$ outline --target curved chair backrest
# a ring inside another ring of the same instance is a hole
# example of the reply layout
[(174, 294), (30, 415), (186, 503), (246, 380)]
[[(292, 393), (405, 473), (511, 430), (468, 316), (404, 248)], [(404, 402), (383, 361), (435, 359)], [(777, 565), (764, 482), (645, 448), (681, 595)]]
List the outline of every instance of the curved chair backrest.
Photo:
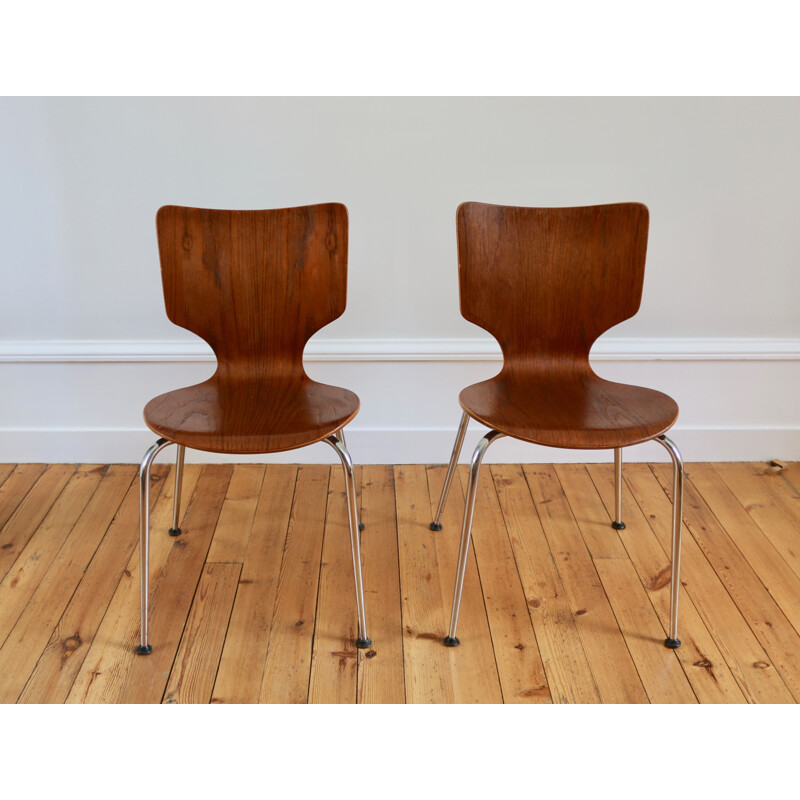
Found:
[(588, 365), (588, 353), (594, 341), (605, 331), (635, 314), (639, 308), (643, 283), (649, 216), (646, 205), (632, 203), (566, 208), (535, 208), (503, 206), (470, 202), (462, 204), (457, 211), (457, 224), (461, 315), (488, 331), (500, 342), (505, 359), (505, 370), (535, 362), (537, 368), (547, 367), (547, 363), (563, 366), (565, 361)]
[(157, 231), (166, 310), (170, 321), (195, 333), (210, 344), (219, 361), (218, 371), (262, 377), (277, 374), (303, 374), (302, 356), (305, 343), (318, 330), (338, 317), (345, 311), (348, 243), (348, 222), (346, 206), (335, 203), (283, 209), (250, 211), (213, 210), (172, 206), (161, 207), (157, 215)]

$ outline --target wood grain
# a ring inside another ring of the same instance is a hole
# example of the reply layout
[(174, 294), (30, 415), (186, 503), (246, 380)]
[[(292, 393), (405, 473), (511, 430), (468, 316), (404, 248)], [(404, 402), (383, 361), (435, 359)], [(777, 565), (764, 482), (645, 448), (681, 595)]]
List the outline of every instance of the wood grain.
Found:
[(756, 524), (762, 533), (798, 577), (800, 577), (800, 504), (794, 509), (784, 500), (783, 483), (778, 476), (766, 474), (763, 469), (750, 464), (736, 463), (714, 464), (714, 470), (719, 474), (738, 502)]
[(400, 590), (400, 577), (396, 517), (396, 504), (393, 469), (386, 465), (366, 465), (361, 468), (361, 519), (365, 526), (361, 539), (366, 612), (373, 647), (367, 650), (359, 650), (358, 679), (358, 703), (405, 703), (405, 682), (403, 662), (403, 640), (400, 634), (401, 607)]
[(525, 592), (530, 617), (543, 663), (552, 701), (556, 703), (599, 703), (600, 696), (570, 608), (567, 596), (522, 470), (518, 465), (492, 465), (491, 471), (519, 575)]
[(170, 320), (203, 338), (212, 347), (218, 362), (216, 373), (206, 382), (163, 394), (146, 404), (144, 420), (157, 435), (194, 449), (230, 453), (267, 453), (292, 449), (320, 441), (346, 425), (358, 412), (359, 400), (353, 392), (312, 381), (303, 370), (302, 354), (309, 337), (345, 312), (348, 236), (347, 209), (339, 203), (259, 211), (231, 211), (165, 206), (157, 214), (158, 240), (166, 311)]
[(623, 559), (596, 559), (593, 564), (599, 575), (643, 685), (651, 703), (697, 703), (696, 699), (675, 651), (659, 645), (663, 642), (663, 629), (630, 561)]
[[(705, 557), (715, 551), (699, 547), (690, 527), (684, 529), (682, 549), (681, 577), (682, 591), (689, 595), (738, 683), (749, 702), (770, 703), (790, 702), (791, 695), (779, 672), (727, 591), (723, 577)], [(672, 507), (671, 501), (647, 465), (629, 464), (624, 468), (625, 479), (632, 489), (632, 495), (658, 539), (664, 553), (670, 552)], [(668, 572), (663, 571), (653, 575), (653, 583), (668, 581)], [(699, 667), (706, 669), (702, 662), (710, 661), (710, 669), (716, 669), (713, 657), (703, 651), (706, 657), (700, 660)], [(723, 572), (728, 571), (724, 563), (714, 559)], [(684, 525), (689, 517), (684, 513)]]
[[(744, 703), (746, 699), (718, 646), (695, 606), (692, 592), (683, 588), (680, 599), (679, 616), (681, 647), (674, 651), (680, 661), (699, 703)], [(664, 550), (625, 481), (623, 481), (623, 505), (626, 528), (618, 532), (627, 554), (660, 620), (664, 636), (668, 631), (670, 608), (670, 580), (671, 565), (669, 551)], [(613, 466), (609, 464), (592, 464), (586, 468), (606, 509), (606, 525), (613, 519), (615, 504), (615, 490)], [(672, 511), (659, 487), (653, 480), (652, 487), (660, 496), (665, 515), (664, 533), (669, 536), (669, 515)], [(598, 519), (602, 517), (602, 509), (592, 509)], [(651, 500), (647, 505), (655, 507)], [(585, 496), (581, 502), (588, 503)]]
[[(124, 590), (132, 576), (131, 571), (138, 562), (138, 554), (135, 550), (138, 540), (138, 481), (130, 489), (72, 595), (61, 600), (66, 606), (20, 697), (20, 702), (31, 703), (39, 702), (60, 703), (65, 701), (82, 666), (116, 590), (121, 586)], [(152, 521), (170, 526), (173, 481), (167, 478), (167, 466), (157, 465), (152, 468), (150, 494), (153, 505)], [(200, 473), (200, 467), (186, 464), (183, 481), (185, 497), (191, 497)], [(165, 538), (156, 536), (152, 542), (159, 553), (169, 545)], [(44, 630), (50, 627), (42, 619)], [(54, 606), (57, 601), (54, 596), (50, 601)], [(27, 630), (35, 623), (31, 619)]]
[(543, 528), (562, 580), (582, 643), (603, 702), (634, 703), (647, 701), (647, 696), (595, 568), (578, 529), (561, 486), (553, 469), (527, 464), (523, 469), (538, 509)]
[(410, 703), (454, 703), (453, 679), (450, 656), (441, 641), (446, 634), (446, 621), (436, 544), (429, 527), (431, 502), (428, 492), (426, 469), (418, 465), (399, 465), (394, 467), (401, 585), (403, 646), (405, 673), (406, 701)]
[(49, 512), (54, 503), (76, 470), (76, 465), (50, 465), (40, 476), (21, 501), (17, 504), (0, 531), (0, 578), (5, 576)]
[(208, 556), (209, 563), (220, 563), (227, 562), (243, 564), (245, 557), (258, 501), (265, 474), (265, 466), (254, 464), (237, 464), (234, 469)]
[(257, 703), (260, 694), (283, 552), (286, 539), (297, 472), (297, 466), (272, 464), (267, 467), (249, 539), (248, 546), (213, 692), (212, 703)]
[(67, 699), (71, 703), (113, 702), (128, 703), (160, 703), (210, 543), (232, 470), (230, 465), (204, 465), (184, 518), (184, 535), (174, 539), (166, 534), (167, 522), (162, 508), (158, 526), (154, 514), (152, 530), (165, 532), (151, 536), (151, 640), (153, 651), (149, 656), (137, 656), (135, 649), (139, 632), (138, 564), (129, 564), (120, 583), (122, 590), (116, 593)]
[(769, 576), (767, 590), (795, 630), (800, 630), (800, 578), (792, 569), (788, 562), (750, 516), (735, 495), (728, 487), (718, 472), (709, 464), (693, 464), (691, 475), (692, 482), (720, 524), (724, 527), (728, 537), (763, 581), (763, 576)]
[(315, 616), (331, 467), (323, 465), (307, 465), (298, 468), (292, 509), (289, 521), (276, 593), (275, 605), (269, 637), (269, 644), (260, 693), (262, 701), (282, 703), (306, 703), (308, 698)]
[[(2, 486), (5, 481), (12, 473), (17, 465), (13, 464), (0, 464), (0, 490), (2, 490)], [(0, 508), (2, 508), (2, 500), (0, 500)]]
[[(30, 489), (46, 469), (46, 464), (20, 464), (12, 468), (0, 487), (0, 531), (18, 506), (24, 499)], [(11, 467), (14, 465), (5, 465)]]
[[(760, 581), (754, 570), (731, 540), (694, 486), (691, 475), (685, 486), (685, 523), (715, 568), (726, 588), (770, 658), (779, 668), (782, 679), (796, 700), (800, 699), (800, 634), (793, 627), (772, 596), (769, 589)], [(671, 481), (662, 465), (653, 465), (653, 471), (666, 493), (671, 492)]]
[[(362, 493), (364, 571), (375, 579), (366, 592), (371, 649), (357, 652), (343, 637), (354, 633), (350, 555), (340, 466), (249, 465), (246, 471), (223, 465), (185, 465), (185, 545), (166, 535), (172, 517), (173, 467), (153, 468), (151, 565), (154, 615), (159, 621), (158, 662), (134, 654), (138, 633), (138, 488), (133, 465), (113, 465), (93, 475), (91, 466), (71, 468), (39, 486), (35, 494), (51, 504), (37, 511), (26, 499), (51, 468), (33, 471), (9, 500), (22, 533), (38, 518), (23, 552), (41, 551), (48, 563), (0, 649), (0, 701), (25, 703), (220, 702), (236, 697), (248, 702), (596, 702), (609, 699), (661, 703), (792, 703), (799, 622), (788, 604), (795, 574), (789, 567), (797, 530), (787, 523), (798, 497), (791, 482), (757, 464), (688, 465), (680, 618), (681, 649), (672, 652), (660, 644), (669, 619), (669, 558), (672, 508), (670, 468), (627, 463), (622, 493), (626, 529), (615, 533), (608, 525), (615, 506), (612, 465), (484, 466), (462, 612), (461, 648), (443, 647), (463, 508), (465, 468), (460, 469), (438, 533), (427, 528), (445, 474), (441, 466), (364, 467), (356, 472)], [(218, 531), (225, 535), (216, 549), (241, 560), (210, 562)], [(6, 483), (18, 473), (0, 468)], [(232, 530), (238, 518), (247, 530)]]
[[(26, 594), (23, 608), (0, 651), (0, 702), (15, 702), (37, 664), (68, 602), (83, 578), (94, 555), (132, 483), (135, 467), (112, 465), (107, 470), (80, 517), (71, 528), (56, 556), (48, 561), (46, 571), (33, 592)], [(81, 643), (81, 631), (77, 630), (62, 642), (61, 659), (68, 660)], [(54, 544), (61, 538), (54, 529), (42, 532), (51, 535)], [(38, 546), (47, 553), (49, 543), (43, 537)], [(20, 603), (20, 598), (6, 598), (5, 602)]]
[[(550, 703), (551, 699), (541, 658), (527, 608), (527, 600), (517, 571), (512, 548), (504, 529), (504, 522), (489, 470), (480, 474), (472, 536), (491, 632), (497, 672), (501, 682), (503, 702), (508, 703)], [(463, 490), (466, 495), (469, 477), (467, 468), (461, 468), (459, 473)]]
[(611, 382), (596, 376), (589, 363), (589, 351), (599, 335), (638, 312), (642, 291), (649, 219), (647, 207), (636, 202), (573, 208), (524, 208), (471, 202), (462, 204), (457, 211), (458, 258), (461, 313), (466, 319), (490, 332), (500, 343), (504, 361), (502, 371), (493, 378), (463, 389), (459, 399), (464, 410), (474, 419), (509, 436), (544, 445), (571, 448), (614, 448), (646, 441), (670, 429), (679, 413), (674, 401), (659, 391)]
[[(447, 649), (451, 667), (454, 701), (458, 703), (500, 703), (503, 697), (484, 596), (484, 591), (478, 570), (474, 545), (470, 550), (459, 618), (460, 647)], [(464, 495), (460, 479), (455, 477), (449, 499), (441, 519), (443, 531), (428, 533), (429, 541), (435, 546), (439, 570), (443, 611), (449, 609), (452, 602), (464, 507)], [(427, 468), (431, 518), (435, 513), (445, 477), (445, 469), (440, 466)]]
[(82, 465), (76, 470), (40, 525), (30, 538), (0, 584), (0, 646), (4, 642), (10, 631), (27, 605), (62, 546), (69, 536), (101, 481), (107, 468), (94, 465)]
[(229, 563), (206, 563), (188, 617), (167, 685), (163, 702), (168, 704), (187, 703), (209, 703), (234, 598), (242, 565)]

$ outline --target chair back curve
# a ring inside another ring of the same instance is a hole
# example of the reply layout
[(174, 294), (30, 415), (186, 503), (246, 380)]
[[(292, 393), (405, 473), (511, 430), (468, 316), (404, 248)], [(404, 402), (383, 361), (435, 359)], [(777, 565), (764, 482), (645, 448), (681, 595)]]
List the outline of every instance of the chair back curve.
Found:
[(603, 332), (634, 315), (639, 308), (643, 285), (649, 214), (646, 206), (637, 202), (581, 207), (551, 208), (514, 207), (470, 202), (460, 205), (457, 212), (458, 257), (461, 312), (465, 318), (488, 331), (499, 341), (504, 355), (504, 371), (573, 367), (588, 369), (588, 357), (592, 344)]
[(217, 210), (172, 206), (159, 208), (156, 221), (166, 313), (172, 322), (195, 333), (209, 343), (218, 359), (218, 372), (233, 377), (304, 376), (302, 356), (306, 342), (317, 331), (340, 316), (345, 311), (348, 240), (347, 208), (339, 202), (292, 208), (253, 211)]

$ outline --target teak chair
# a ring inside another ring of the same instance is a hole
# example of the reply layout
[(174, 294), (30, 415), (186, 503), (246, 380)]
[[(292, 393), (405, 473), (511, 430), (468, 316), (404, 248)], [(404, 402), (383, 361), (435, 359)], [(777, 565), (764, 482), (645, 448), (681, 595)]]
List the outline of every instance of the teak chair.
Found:
[(153, 650), (148, 642), (149, 548), (149, 471), (157, 452), (174, 442), (177, 446), (172, 534), (180, 535), (181, 486), (185, 448), (231, 454), (263, 454), (290, 450), (323, 441), (335, 448), (344, 469), (357, 607), (359, 649), (371, 646), (366, 627), (357, 510), (353, 464), (345, 443), (344, 428), (359, 410), (359, 399), (353, 392), (313, 381), (305, 373), (302, 360), (305, 344), (314, 333), (340, 316), (345, 311), (348, 239), (347, 210), (343, 204), (333, 203), (305, 207), (255, 211), (229, 211), (166, 206), (157, 211), (157, 231), (165, 302), (168, 319), (202, 337), (212, 347), (218, 362), (216, 373), (205, 382), (159, 395), (144, 408), (144, 421), (160, 438), (147, 450), (140, 468), (140, 529), (141, 637), (137, 652), (145, 655)]
[(616, 493), (614, 529), (624, 529), (621, 514), (622, 476), (621, 448), (655, 439), (669, 451), (674, 467), (670, 626), (666, 647), (679, 647), (677, 626), (684, 466), (679, 451), (665, 433), (677, 419), (678, 405), (662, 392), (607, 381), (597, 376), (590, 367), (589, 352), (596, 339), (610, 328), (638, 312), (642, 294), (649, 216), (646, 205), (631, 203), (569, 208), (528, 208), (464, 202), (457, 211), (457, 225), (460, 300), (462, 316), (494, 335), (501, 345), (504, 362), (502, 370), (495, 378), (464, 388), (459, 397), (463, 412), (432, 530), (442, 530), (440, 521), (470, 417), (490, 428), (472, 455), (449, 632), (443, 643), (450, 647), (460, 644), (456, 634), (480, 468), (488, 445), (504, 436), (553, 447), (614, 450)]

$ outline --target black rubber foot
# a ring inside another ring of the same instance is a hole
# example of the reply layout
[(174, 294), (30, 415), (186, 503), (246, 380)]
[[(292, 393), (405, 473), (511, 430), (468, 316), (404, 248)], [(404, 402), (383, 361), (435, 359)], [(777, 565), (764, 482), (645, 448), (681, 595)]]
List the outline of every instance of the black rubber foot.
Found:
[(360, 639), (360, 638), (356, 640), (356, 644), (358, 649), (364, 649), (368, 648), (372, 646), (372, 641), (370, 638)]
[(142, 655), (146, 655), (152, 653), (152, 646), (148, 644), (146, 645), (139, 645), (136, 650), (137, 654)]
[(616, 530), (622, 530), (626, 528), (626, 526), (624, 522), (620, 522), (612, 521), (611, 526)]
[(363, 531), (365, 528), (365, 526), (363, 522), (359, 522), (358, 528), (359, 526), (359, 531)]
[(460, 640), (456, 637), (450, 637), (448, 636), (443, 639), (445, 646), (450, 647), (455, 647), (460, 645)]
[(666, 647), (673, 649), (680, 647), (681, 643), (679, 639), (666, 638), (664, 643)]
[(182, 531), (181, 527), (176, 529), (174, 528), (170, 528), (169, 531), (169, 535), (175, 537), (181, 535)]
[(434, 522), (431, 522), (429, 528), (433, 531), (441, 531), (442, 529), (442, 525)]

